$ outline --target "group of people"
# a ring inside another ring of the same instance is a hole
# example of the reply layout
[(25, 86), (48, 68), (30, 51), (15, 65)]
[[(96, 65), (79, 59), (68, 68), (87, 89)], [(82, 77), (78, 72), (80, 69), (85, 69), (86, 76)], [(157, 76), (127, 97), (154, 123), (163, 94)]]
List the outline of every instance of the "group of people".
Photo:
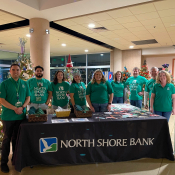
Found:
[[(142, 108), (142, 100), (144, 94), (144, 105), (146, 109), (148, 109), (147, 100), (149, 95), (149, 109), (156, 114), (164, 116), (169, 120), (170, 115), (175, 113), (175, 92), (174, 85), (170, 83), (171, 81), (170, 75), (165, 71), (160, 71), (155, 67), (151, 68), (151, 73), (152, 79), (148, 81), (146, 78), (139, 75), (139, 68), (133, 68), (133, 77), (128, 78), (126, 82), (123, 81), (122, 71), (117, 71), (114, 76), (114, 79), (110, 84), (105, 78), (102, 71), (99, 69), (94, 72), (92, 79), (88, 84), (86, 89), (85, 85), (81, 80), (81, 75), (79, 70), (75, 70), (73, 73), (73, 80), (71, 85), (67, 82), (65, 80), (64, 72), (60, 70), (56, 72), (53, 82), (50, 81), (43, 78), (44, 68), (40, 66), (35, 66), (35, 78), (30, 78), (27, 82), (22, 80), (19, 78), (21, 70), (19, 64), (11, 64), (10, 70), (11, 78), (8, 79), (2, 82), (0, 88), (0, 102), (2, 105), (2, 112), (1, 117), (3, 124), (4, 140), (3, 138), (1, 161), (1, 172), (10, 172), (7, 163), (10, 150), (10, 142), (12, 139), (12, 148), (14, 154), (17, 135), (19, 126), (24, 118), (25, 120), (26, 107), (28, 111), (32, 106), (36, 109), (40, 108), (44, 110), (48, 108), (48, 105), (52, 97), (52, 108), (56, 110), (59, 106), (65, 109), (69, 106), (69, 94), (70, 96), (70, 101), (71, 111), (73, 112), (76, 105), (85, 106), (87, 101), (90, 108), (93, 112), (100, 112), (111, 111), (111, 103), (127, 103), (127, 97), (129, 93), (130, 104), (140, 108)], [(145, 85), (145, 90), (143, 90), (143, 85)]]

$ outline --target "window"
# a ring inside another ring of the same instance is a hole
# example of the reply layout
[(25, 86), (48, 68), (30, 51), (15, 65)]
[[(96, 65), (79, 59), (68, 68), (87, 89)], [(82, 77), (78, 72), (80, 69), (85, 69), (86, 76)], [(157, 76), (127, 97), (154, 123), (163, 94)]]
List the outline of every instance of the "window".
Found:
[(50, 67), (64, 67), (65, 65), (65, 56), (57, 56), (55, 57), (51, 57), (50, 62)]
[[(73, 55), (72, 54), (71, 59), (73, 63), (74, 68), (75, 67), (80, 66), (86, 66), (86, 55)], [(68, 57), (70, 56), (66, 56), (66, 63), (68, 61)]]

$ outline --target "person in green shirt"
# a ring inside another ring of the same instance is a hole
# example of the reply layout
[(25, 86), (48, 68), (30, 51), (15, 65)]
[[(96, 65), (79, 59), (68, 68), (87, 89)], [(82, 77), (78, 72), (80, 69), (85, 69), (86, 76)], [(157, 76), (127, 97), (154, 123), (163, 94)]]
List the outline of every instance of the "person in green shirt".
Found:
[(158, 68), (156, 67), (152, 67), (150, 71), (151, 76), (152, 78), (147, 82), (145, 86), (144, 97), (144, 105), (145, 109), (148, 109), (147, 100), (148, 102), (148, 96), (149, 98), (149, 110), (150, 108), (150, 102), (152, 90), (154, 85), (155, 85), (156, 81), (156, 77), (158, 73)]
[(93, 112), (101, 112), (110, 111), (111, 109), (111, 105), (113, 98), (113, 90), (111, 84), (107, 81), (106, 80), (104, 76), (102, 71), (99, 69), (97, 69), (94, 73), (94, 74), (91, 81), (88, 84), (86, 92), (86, 98), (90, 108)]
[(36, 109), (41, 108), (42, 110), (46, 110), (48, 107), (49, 102), (52, 95), (51, 96), (51, 92), (48, 91), (48, 89), (50, 85), (50, 81), (46, 79), (42, 78), (43, 77), (44, 69), (44, 68), (40, 66), (36, 66), (35, 69), (35, 74), (36, 78), (32, 78), (27, 81), (31, 94), (30, 99), (30, 103), (27, 107), (28, 111), (31, 107), (34, 107)]
[(130, 104), (137, 107), (142, 108), (142, 101), (143, 97), (142, 97), (144, 93), (142, 90), (143, 89), (143, 85), (147, 83), (147, 79), (146, 78), (139, 75), (139, 69), (138, 67), (134, 67), (133, 70), (133, 76), (127, 79), (126, 83), (126, 87), (128, 85), (130, 89), (129, 95), (130, 94), (129, 98), (130, 100)]
[(175, 88), (173, 84), (171, 84), (171, 78), (168, 72), (167, 72), (163, 70), (159, 72), (157, 77), (156, 79), (156, 83), (153, 88), (151, 96), (151, 103), (150, 112), (154, 113), (158, 115), (160, 115), (164, 117), (169, 121), (169, 119), (171, 114), (171, 112), (173, 116), (175, 113)]
[(67, 109), (68, 108), (68, 104), (69, 100), (67, 96), (67, 94), (69, 91), (70, 87), (69, 83), (65, 82), (64, 73), (64, 72), (60, 70), (59, 69), (56, 73), (53, 81), (49, 87), (48, 91), (50, 92), (52, 96), (50, 98), (53, 96), (52, 104), (52, 108), (55, 109), (59, 108), (57, 107), (59, 106), (63, 108), (63, 109)]
[[(21, 123), (26, 117), (26, 109), (25, 109), (30, 100), (30, 93), (29, 88), (27, 82), (24, 81), (19, 78), (21, 72), (20, 67), (18, 64), (12, 64), (10, 68), (10, 70), (11, 78), (8, 79), (2, 82), (0, 86), (0, 102), (2, 105), (2, 112), (1, 117), (3, 125), (3, 129), (4, 135), (2, 144), (1, 163), (1, 171), (5, 173), (9, 173), (9, 168), (7, 164), (8, 162), (8, 158), (10, 150), (10, 143), (12, 140), (12, 146), (13, 154), (14, 154), (17, 136), (19, 127)], [(13, 160), (13, 155), (12, 158)]]
[(71, 111), (73, 114), (75, 106), (75, 105), (84, 106), (86, 105), (86, 88), (85, 84), (81, 81), (81, 75), (79, 70), (74, 70), (73, 75), (73, 79), (72, 83), (70, 87), (70, 91), (71, 105)]
[(112, 89), (113, 87), (114, 95), (112, 103), (124, 103), (125, 100), (126, 102), (126, 93), (125, 82), (123, 82), (122, 72), (121, 71), (117, 71), (114, 75), (114, 79), (111, 83)]

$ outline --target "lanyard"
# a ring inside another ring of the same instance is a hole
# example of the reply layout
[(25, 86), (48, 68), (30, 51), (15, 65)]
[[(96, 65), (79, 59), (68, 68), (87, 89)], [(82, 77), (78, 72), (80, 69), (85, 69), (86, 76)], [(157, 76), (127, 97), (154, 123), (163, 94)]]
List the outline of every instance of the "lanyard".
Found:
[(18, 95), (20, 83), (20, 78), (19, 80), (17, 88), (16, 85), (12, 79), (11, 80), (16, 90), (17, 94), (17, 98), (19, 101), (19, 93)]

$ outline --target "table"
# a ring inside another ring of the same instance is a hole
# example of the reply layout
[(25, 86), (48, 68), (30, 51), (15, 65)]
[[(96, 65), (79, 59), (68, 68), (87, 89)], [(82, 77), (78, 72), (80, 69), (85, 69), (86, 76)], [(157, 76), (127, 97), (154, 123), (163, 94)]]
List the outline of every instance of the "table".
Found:
[[(43, 123), (29, 123), (25, 120), (20, 126), (16, 148), (13, 163), (15, 165), (15, 169), (20, 172), (25, 166), (32, 166), (40, 164), (47, 165), (76, 164), (102, 162), (114, 162), (132, 160), (143, 158), (166, 158), (173, 161), (174, 159), (171, 141), (169, 131), (167, 120), (163, 117), (159, 116), (155, 116), (148, 112), (129, 105), (119, 104), (121, 105), (113, 105), (112, 110), (115, 112), (109, 113), (94, 113), (92, 118), (85, 119), (67, 118), (62, 120), (58, 120), (59, 123), (52, 123), (51, 120), (56, 122), (57, 118), (52, 115), (48, 115), (48, 121)], [(79, 121), (72, 121), (77, 120)], [(82, 121), (87, 120), (89, 121)]]

